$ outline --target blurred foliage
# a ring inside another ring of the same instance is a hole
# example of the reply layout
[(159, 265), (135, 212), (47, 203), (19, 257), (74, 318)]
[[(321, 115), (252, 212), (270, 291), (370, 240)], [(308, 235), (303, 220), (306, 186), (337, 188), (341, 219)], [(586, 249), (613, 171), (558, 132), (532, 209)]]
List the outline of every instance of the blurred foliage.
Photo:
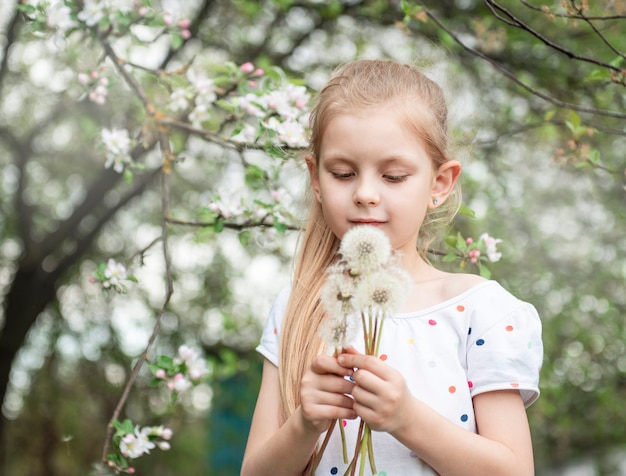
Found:
[[(626, 390), (626, 267), (624, 168), (626, 94), (624, 88), (626, 2), (454, 1), (380, 1), (209, 0), (178, 3), (179, 15), (191, 18), (191, 40), (146, 42), (140, 49), (120, 42), (120, 53), (148, 68), (183, 69), (192, 61), (207, 70), (217, 64), (251, 62), (266, 69), (276, 64), (315, 89), (320, 86), (335, 65), (356, 57), (386, 57), (419, 64), (449, 91), (452, 133), (464, 168), (464, 202), (476, 212), (476, 218), (460, 216), (456, 224), (464, 236), (478, 237), (483, 231), (502, 239), (503, 260), (492, 266), (492, 275), (516, 295), (535, 304), (543, 318), (545, 354), (540, 398), (529, 410), (539, 475), (581, 458), (596, 458), (595, 474), (619, 474), (610, 457), (626, 445), (624, 398)], [(164, 294), (160, 246), (147, 246), (160, 234), (162, 198), (155, 175), (136, 170), (131, 184), (104, 167), (104, 151), (98, 146), (101, 129), (116, 124), (137, 132), (137, 142), (153, 140), (142, 127), (145, 109), (108, 62), (103, 63), (112, 80), (104, 106), (90, 102), (74, 79), (77, 73), (97, 70), (104, 55), (95, 40), (71, 41), (37, 35), (12, 3), (0, 6), (3, 57), (0, 66), (0, 282), (3, 302), (0, 374), (8, 376), (0, 436), (6, 475), (83, 475), (100, 456), (106, 426), (134, 360), (144, 347)], [(275, 236), (262, 230), (200, 229), (169, 225), (174, 295), (163, 319), (155, 352), (173, 355), (179, 344), (193, 342), (206, 351), (213, 370), (211, 381), (170, 410), (165, 394), (148, 386), (149, 372), (142, 373), (130, 396), (124, 415), (148, 425), (166, 419), (175, 432), (171, 450), (136, 460), (137, 474), (236, 474), (258, 385), (260, 359), (253, 350), (274, 294), (288, 279), (295, 232)], [(215, 192), (247, 193), (246, 178), (262, 179), (234, 152), (181, 131), (171, 137), (176, 152), (186, 151), (172, 174), (171, 215), (182, 220), (203, 218)], [(128, 264), (139, 281), (125, 296), (106, 295), (90, 280), (100, 263), (112, 256)], [(148, 94), (160, 95), (173, 79), (147, 73), (141, 78)], [(157, 172), (162, 161), (157, 149), (138, 150), (136, 159)], [(292, 177), (304, 171), (301, 164), (290, 163), (285, 173)]]

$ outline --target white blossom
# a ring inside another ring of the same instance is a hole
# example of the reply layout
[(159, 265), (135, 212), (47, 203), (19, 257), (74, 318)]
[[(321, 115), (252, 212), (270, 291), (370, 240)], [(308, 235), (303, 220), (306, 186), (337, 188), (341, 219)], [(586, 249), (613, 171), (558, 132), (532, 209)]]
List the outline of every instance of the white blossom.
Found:
[(202, 129), (202, 123), (208, 120), (210, 117), (207, 106), (206, 104), (197, 104), (194, 109), (189, 115), (189, 120), (195, 128)]
[(126, 163), (131, 163), (132, 159), (130, 153), (131, 142), (128, 131), (124, 129), (103, 129), (101, 135), (102, 141), (105, 146), (107, 159), (105, 163), (106, 168), (113, 166), (114, 170), (120, 174), (123, 170)]
[(130, 458), (137, 458), (144, 454), (148, 454), (150, 450), (155, 448), (155, 444), (148, 439), (151, 428), (145, 428), (141, 430), (138, 426), (135, 429), (134, 433), (128, 433), (120, 440), (120, 450), (123, 455)]
[(186, 110), (189, 106), (189, 102), (187, 97), (187, 93), (186, 89), (182, 88), (178, 88), (171, 93), (169, 100), (169, 109), (175, 112), (182, 111)]
[(111, 258), (107, 262), (107, 266), (104, 271), (104, 275), (106, 279), (103, 283), (103, 286), (106, 288), (112, 287), (118, 291), (122, 291), (123, 289), (122, 281), (127, 279), (127, 271), (124, 265), (115, 261), (115, 260)]
[(257, 138), (257, 129), (253, 126), (249, 124), (245, 124), (243, 128), (235, 135), (231, 137), (232, 142), (250, 144), (255, 142)]
[(75, 23), (71, 17), (71, 9), (63, 4), (57, 3), (52, 5), (51, 5), (47, 12), (47, 25), (51, 28), (57, 29), (61, 33), (63, 33), (77, 25)]
[(502, 240), (491, 237), (488, 233), (483, 233), (479, 238), (479, 240), (483, 241), (485, 245), (488, 258), (491, 262), (496, 262), (500, 260), (503, 254), (497, 251), (497, 244), (502, 242)]
[(203, 104), (208, 105), (212, 104), (217, 98), (214, 84), (212, 80), (208, 78), (201, 78), (193, 81), (193, 87), (197, 94), (195, 101), (197, 105)]
[(78, 15), (78, 19), (84, 22), (89, 26), (93, 26), (97, 24), (101, 20), (105, 17), (105, 10), (107, 6), (106, 2), (102, 1), (94, 0), (85, 0), (84, 3), (83, 8)]

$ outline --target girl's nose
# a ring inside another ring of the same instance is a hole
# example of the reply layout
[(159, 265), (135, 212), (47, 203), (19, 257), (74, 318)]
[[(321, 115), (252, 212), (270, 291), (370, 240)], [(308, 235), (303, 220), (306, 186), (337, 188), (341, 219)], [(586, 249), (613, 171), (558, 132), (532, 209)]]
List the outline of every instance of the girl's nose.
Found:
[(357, 182), (356, 188), (354, 192), (354, 201), (357, 205), (364, 206), (373, 206), (378, 204), (380, 200), (379, 194), (374, 184), (367, 180), (362, 179)]

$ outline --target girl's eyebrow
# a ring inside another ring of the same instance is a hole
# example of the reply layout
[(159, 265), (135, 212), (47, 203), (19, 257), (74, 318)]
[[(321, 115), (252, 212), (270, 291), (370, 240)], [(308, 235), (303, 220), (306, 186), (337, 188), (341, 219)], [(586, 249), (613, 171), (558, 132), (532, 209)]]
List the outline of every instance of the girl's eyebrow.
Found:
[[(353, 159), (339, 154), (335, 155), (331, 154), (327, 156), (325, 155), (321, 157), (327, 166), (334, 165), (352, 165), (360, 163), (358, 159)], [(386, 166), (391, 165), (410, 165), (411, 160), (407, 157), (400, 155), (391, 155), (391, 156), (377, 160), (378, 164)]]

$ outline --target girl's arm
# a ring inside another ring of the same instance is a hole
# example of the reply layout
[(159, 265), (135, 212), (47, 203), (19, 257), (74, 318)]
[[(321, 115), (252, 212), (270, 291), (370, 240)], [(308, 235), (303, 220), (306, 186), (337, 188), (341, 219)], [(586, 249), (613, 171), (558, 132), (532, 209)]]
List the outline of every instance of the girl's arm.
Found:
[(302, 403), (288, 419), (281, 425), (281, 410), (278, 368), (265, 359), (261, 385), (242, 465), (241, 474), (258, 476), (269, 475), (301, 475), (306, 467), (321, 433), (327, 429), (331, 421), (338, 418), (355, 418), (351, 399), (344, 394), (350, 393), (354, 384), (342, 377), (352, 374), (352, 370), (339, 366), (334, 358), (327, 356), (320, 356), (314, 362), (310, 371), (305, 374), (301, 387), (301, 397)]
[(534, 472), (531, 437), (524, 405), (518, 391), (512, 390), (495, 391), (477, 395), (473, 399), (478, 435), (458, 426), (413, 396), (407, 387), (402, 375), (377, 358), (359, 354), (341, 354), (339, 362), (349, 368), (358, 368), (353, 377), (356, 383), (352, 393), (355, 400), (354, 411), (375, 430), (388, 432), (416, 454), (442, 476), (461, 475), (465, 476), (490, 474), (532, 476)]

